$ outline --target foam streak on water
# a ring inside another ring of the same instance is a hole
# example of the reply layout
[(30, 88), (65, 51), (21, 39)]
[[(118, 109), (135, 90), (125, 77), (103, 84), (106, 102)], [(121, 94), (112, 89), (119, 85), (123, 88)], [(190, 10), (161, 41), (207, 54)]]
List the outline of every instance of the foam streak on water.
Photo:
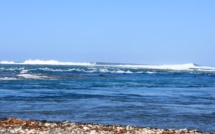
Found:
[(129, 125), (134, 125), (146, 127), (167, 128), (178, 128), (198, 129), (207, 132), (215, 132), (215, 69), (212, 67), (199, 66), (194, 64), (172, 65), (138, 65), (97, 63), (95, 64), (89, 63), (85, 64), (74, 64), (50, 61), (30, 61), (22, 63), (6, 62), (1, 62), (0, 67), (0, 117), (9, 117), (13, 116), (25, 119), (67, 120), (81, 122)]

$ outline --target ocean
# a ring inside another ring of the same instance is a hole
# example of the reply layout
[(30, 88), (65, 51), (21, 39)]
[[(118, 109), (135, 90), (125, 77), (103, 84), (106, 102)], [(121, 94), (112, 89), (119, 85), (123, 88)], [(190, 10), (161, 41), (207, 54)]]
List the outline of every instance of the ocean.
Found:
[(76, 122), (102, 124), (114, 124), (169, 129), (169, 128), (176, 129), (186, 128), (189, 129), (197, 129), (204, 132), (215, 132), (215, 67), (201, 66), (193, 64), (165, 65), (149, 65), (127, 64), (93, 63), (78, 63), (50, 61), (29, 60), (22, 63), (17, 63), (4, 61), (0, 62), (0, 118), (16, 117), (23, 119), (33, 119), (40, 120), (61, 121), (66, 120)]

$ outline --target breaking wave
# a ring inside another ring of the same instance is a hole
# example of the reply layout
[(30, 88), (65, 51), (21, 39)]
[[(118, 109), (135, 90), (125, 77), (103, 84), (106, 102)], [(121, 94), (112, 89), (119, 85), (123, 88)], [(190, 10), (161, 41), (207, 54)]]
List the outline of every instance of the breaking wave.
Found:
[(20, 62), (6, 61), (1, 61), (0, 64), (19, 64), (34, 65), (82, 65), (84, 66), (95, 65), (95, 63), (79, 62), (62, 62), (54, 60), (33, 60), (29, 59), (31, 60), (27, 60), (23, 62), (18, 63)]
[(7, 77), (2, 77), (4, 78), (0, 78), (0, 80), (6, 81), (11, 80), (17, 80), (17, 78)]
[(22, 77), (26, 79), (45, 79), (49, 77), (40, 75), (33, 74), (20, 74), (16, 76)]
[(200, 66), (193, 63), (189, 63), (187, 64), (183, 64), (167, 65), (114, 65), (117, 67), (129, 68), (138, 69), (148, 69), (163, 70), (169, 70), (184, 71), (200, 71), (215, 72), (215, 67), (204, 66)]
[(0, 64), (15, 64), (15, 62), (11, 61), (1, 61)]
[(178, 64), (174, 65), (119, 65), (117, 66), (132, 68), (138, 68), (151, 69), (155, 69), (170, 70), (184, 70), (197, 68), (198, 66), (192, 63), (188, 63), (190, 64), (180, 64), (176, 65)]
[[(176, 64), (170, 65), (172, 64), (166, 65), (154, 65), (128, 64), (123, 64), (107, 63), (103, 63), (99, 62), (95, 63), (87, 62), (62, 62), (54, 60), (27, 60), (23, 62), (21, 62), (5, 61), (1, 61), (0, 64), (11, 64), (36, 65), (69, 65), (86, 66), (104, 67), (127, 68), (136, 69), (147, 69), (164, 70), (168, 70), (185, 71), (200, 71), (215, 72), (215, 67), (204, 66), (200, 66), (193, 63), (183, 64)], [(99, 71), (104, 72), (109, 71), (104, 69)], [(119, 72), (117, 73), (124, 73), (124, 72), (117, 71)], [(90, 70), (93, 72), (96, 70)], [(127, 72), (125, 73), (130, 73), (131, 72)]]

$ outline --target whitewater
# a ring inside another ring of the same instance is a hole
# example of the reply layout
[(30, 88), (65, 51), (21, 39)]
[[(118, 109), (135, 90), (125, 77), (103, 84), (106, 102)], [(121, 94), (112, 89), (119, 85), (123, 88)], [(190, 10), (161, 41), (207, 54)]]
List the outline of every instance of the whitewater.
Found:
[(196, 64), (192, 63), (181, 64), (165, 65), (150, 65), (132, 64), (128, 64), (110, 63), (92, 62), (62, 62), (54, 60), (27, 60), (23, 62), (5, 61), (1, 61), (0, 64), (8, 64), (13, 65), (11, 64), (18, 65), (71, 65), (88, 66), (104, 66), (115, 67), (130, 68), (134, 68), (151, 69), (168, 70), (176, 70), (193, 71), (191, 70), (200, 71), (215, 71), (215, 67), (204, 66), (200, 66)]
[(180, 129), (186, 128), (191, 129), (197, 129), (204, 132), (215, 132), (215, 67), (203, 66), (191, 63), (184, 64), (164, 65), (125, 64), (117, 63), (87, 62), (64, 62), (53, 60), (27, 60), (23, 62), (3, 61), (0, 62), (0, 118), (11, 117), (15, 117), (25, 119), (33, 119), (61, 121), (66, 120), (85, 123), (129, 125), (167, 129), (167, 128)]

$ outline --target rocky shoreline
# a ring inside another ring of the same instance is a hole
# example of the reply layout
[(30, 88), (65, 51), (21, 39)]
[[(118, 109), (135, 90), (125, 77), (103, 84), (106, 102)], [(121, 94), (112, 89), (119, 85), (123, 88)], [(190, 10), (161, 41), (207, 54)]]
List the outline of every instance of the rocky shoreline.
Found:
[(0, 134), (203, 134), (203, 133), (196, 130), (178, 129), (180, 130), (167, 129), (169, 130), (150, 128), (146, 128), (130, 126), (110, 125), (89, 124), (83, 123), (77, 123), (65, 121), (61, 122), (53, 122), (41, 120), (42, 121), (34, 120), (23, 120), (16, 118), (11, 118), (5, 119), (7, 118), (1, 118), (0, 121)]

